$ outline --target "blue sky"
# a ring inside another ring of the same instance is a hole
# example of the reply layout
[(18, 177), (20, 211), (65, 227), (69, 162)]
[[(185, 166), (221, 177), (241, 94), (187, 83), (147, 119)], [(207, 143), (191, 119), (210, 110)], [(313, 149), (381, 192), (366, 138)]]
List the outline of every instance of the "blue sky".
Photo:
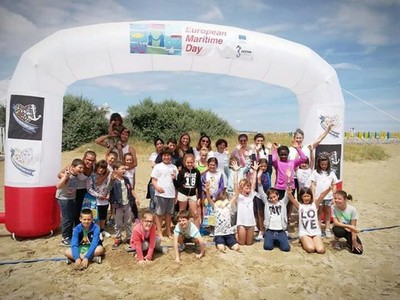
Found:
[[(345, 130), (355, 126), (357, 131), (400, 131), (400, 0), (322, 1), (309, 0), (305, 1), (286, 0), (282, 1), (243, 0), (162, 1), (139, 1), (133, 0), (119, 1), (107, 0), (69, 1), (47, 0), (2, 0), (0, 4), (0, 103), (4, 103), (7, 86), (22, 53), (33, 45), (56, 31), (66, 28), (100, 23), (148, 20), (177, 20), (202, 22), (237, 27), (273, 35), (308, 46), (322, 57), (336, 69), (344, 94), (346, 106), (345, 117)], [(235, 129), (266, 132), (293, 131), (298, 125), (298, 112), (297, 101), (293, 93), (282, 88), (255, 81), (219, 75), (196, 73), (149, 72), (143, 73), (110, 76), (75, 82), (66, 92), (91, 98), (95, 104), (108, 104), (112, 111), (125, 112), (128, 106), (137, 104), (147, 96), (156, 101), (171, 99), (190, 102), (191, 107), (209, 109), (228, 121)]]

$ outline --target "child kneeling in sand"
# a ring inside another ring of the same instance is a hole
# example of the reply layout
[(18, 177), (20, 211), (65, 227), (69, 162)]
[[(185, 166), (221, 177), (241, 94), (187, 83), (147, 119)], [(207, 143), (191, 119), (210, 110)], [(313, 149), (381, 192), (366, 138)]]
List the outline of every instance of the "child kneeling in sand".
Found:
[(264, 211), (265, 217), (264, 224), (266, 231), (264, 237), (264, 244), (263, 246), (264, 250), (273, 250), (275, 245), (278, 244), (281, 251), (287, 252), (290, 251), (290, 246), (289, 242), (288, 237), (285, 231), (287, 228), (288, 221), (287, 216), (287, 209), (286, 209), (289, 199), (287, 195), (291, 190), (289, 185), (282, 200), (279, 200), (279, 192), (274, 188), (268, 188), (266, 195), (263, 189), (261, 182), (261, 176), (258, 176), (258, 192), (265, 205), (265, 209)]
[(93, 222), (93, 215), (91, 209), (83, 209), (80, 215), (80, 223), (74, 228), (71, 243), (71, 247), (65, 251), (65, 256), (69, 259), (75, 262), (75, 268), (80, 269), (84, 269), (88, 267), (90, 261), (101, 263), (101, 257), (105, 252), (104, 248), (100, 239), (100, 227)]
[(225, 248), (227, 245), (230, 249), (238, 251), (241, 250), (235, 236), (235, 230), (233, 226), (232, 228), (231, 221), (232, 207), (237, 199), (234, 197), (230, 200), (228, 200), (228, 195), (225, 189), (220, 193), (215, 201), (211, 198), (210, 191), (210, 184), (207, 180), (205, 187), (206, 195), (207, 199), (214, 211), (216, 220), (215, 219), (214, 240), (215, 244), (218, 250), (225, 253)]
[(185, 241), (189, 239), (195, 243), (197, 251), (196, 258), (201, 258), (205, 253), (205, 248), (203, 240), (200, 234), (199, 230), (196, 226), (190, 219), (190, 212), (186, 210), (178, 212), (177, 217), (178, 222), (176, 225), (174, 231), (174, 241), (175, 257), (175, 262), (180, 263), (180, 254), (185, 248)]
[(154, 214), (150, 211), (145, 211), (139, 223), (133, 225), (132, 234), (130, 241), (130, 247), (136, 251), (136, 256), (138, 266), (139, 265), (144, 265), (152, 261), (154, 250), (159, 251), (157, 252), (167, 253), (168, 249), (167, 247), (161, 247), (161, 238), (156, 235), (156, 226), (154, 223)]
[(291, 191), (287, 193), (287, 195), (292, 203), (294, 207), (298, 208), (299, 216), (299, 232), (300, 242), (303, 248), (306, 252), (311, 253), (317, 252), (317, 253), (321, 254), (325, 253), (325, 248), (321, 236), (321, 230), (320, 225), (318, 221), (318, 208), (326, 196), (331, 190), (333, 185), (333, 181), (330, 186), (320, 194), (318, 198), (314, 202), (312, 190), (308, 187), (304, 187), (300, 188), (298, 195), (298, 200), (295, 199)]

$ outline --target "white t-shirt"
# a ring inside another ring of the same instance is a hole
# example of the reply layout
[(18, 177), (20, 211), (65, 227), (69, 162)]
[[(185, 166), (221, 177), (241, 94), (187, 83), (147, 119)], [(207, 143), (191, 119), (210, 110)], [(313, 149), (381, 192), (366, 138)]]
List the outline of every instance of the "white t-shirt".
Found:
[(252, 156), (254, 154), (256, 158), (257, 162), (258, 160), (259, 159), (268, 159), (269, 151), (267, 148), (261, 149), (260, 149), (258, 153), (258, 158), (257, 156), (257, 152), (256, 145), (254, 144), (252, 145), (251, 146), (251, 150), (250, 148), (249, 155)]
[(269, 223), (268, 229), (273, 230), (283, 230), (282, 223), (281, 212), (282, 214), (282, 206), (280, 202), (279, 201), (276, 205), (272, 204), (269, 204), (270, 218), (270, 225)]
[(234, 231), (231, 225), (231, 215), (232, 209), (229, 199), (224, 199), (226, 200), (222, 200), (216, 201), (214, 206), (215, 224), (214, 235), (217, 236), (232, 234), (234, 233)]
[(160, 163), (155, 165), (151, 173), (151, 177), (157, 179), (157, 185), (163, 188), (164, 189), (164, 193), (160, 193), (156, 190), (154, 195), (166, 198), (175, 198), (176, 194), (176, 192), (172, 177), (172, 173), (178, 174), (178, 170), (176, 166), (172, 164), (168, 164), (168, 165), (162, 162)]
[[(320, 174), (315, 170), (314, 170), (311, 175), (310, 180), (315, 183), (315, 193), (314, 198), (317, 199), (323, 191), (324, 191), (330, 186), (333, 181), (334, 184), (338, 183), (338, 180), (335, 173), (332, 170), (329, 174), (323, 170), (321, 174)], [(324, 199), (333, 199), (333, 194), (332, 189), (325, 197)]]
[(210, 184), (210, 194), (213, 199), (217, 197), (219, 195), (216, 195), (217, 191), (221, 188), (221, 178), (222, 180), (222, 184), (224, 188), (226, 185), (226, 181), (224, 177), (222, 172), (217, 169), (215, 173), (208, 171), (202, 175), (202, 181), (204, 185), (207, 180)]
[[(200, 160), (200, 152), (201, 151), (197, 150), (198, 149), (194, 147), (193, 150), (193, 152), (195, 156), (195, 160), (198, 161)], [(207, 160), (212, 157), (215, 157), (215, 155), (213, 151), (209, 151), (207, 156)]]
[(312, 172), (311, 168), (305, 169), (298, 168), (296, 172), (296, 176), (298, 180), (299, 185), (299, 189), (302, 188), (306, 187), (309, 188), (311, 187), (311, 176)]
[[(288, 160), (294, 160), (300, 157), (298, 153), (297, 149), (292, 146), (290, 148), (289, 146), (289, 151)], [(301, 149), (303, 153), (304, 153), (306, 157), (310, 159), (310, 148), (309, 150), (308, 145), (303, 145)]]
[[(122, 154), (123, 156), (127, 153), (129, 153), (129, 144), (125, 145), (121, 150), (122, 150)], [(118, 160), (121, 161), (123, 160), (123, 157), (120, 158), (119, 156), (119, 152), (117, 147), (114, 147), (113, 150), (116, 154), (117, 152), (118, 158)]]
[(156, 159), (158, 155), (156, 152), (153, 152), (149, 157), (149, 161), (154, 162), (155, 162)]
[(129, 169), (128, 168), (125, 172), (125, 177), (127, 177), (128, 178), (130, 183), (133, 188), (134, 186), (134, 182), (136, 171), (136, 166), (135, 168)]
[(310, 204), (301, 204), (300, 203), (298, 212), (299, 220), (299, 235), (300, 237), (305, 236), (320, 236), (321, 234), (321, 230), (319, 225), (318, 216), (318, 211), (314, 202)]
[(255, 194), (254, 190), (250, 192), (249, 196), (245, 196), (241, 194), (239, 194), (237, 201), (237, 225), (248, 226), (255, 226), (256, 224), (253, 207), (253, 201)]
[(217, 158), (218, 162), (218, 170), (220, 170), (223, 174), (225, 170), (224, 171), (225, 166), (228, 166), (229, 164), (229, 155), (225, 153), (215, 152), (214, 153), (214, 157)]

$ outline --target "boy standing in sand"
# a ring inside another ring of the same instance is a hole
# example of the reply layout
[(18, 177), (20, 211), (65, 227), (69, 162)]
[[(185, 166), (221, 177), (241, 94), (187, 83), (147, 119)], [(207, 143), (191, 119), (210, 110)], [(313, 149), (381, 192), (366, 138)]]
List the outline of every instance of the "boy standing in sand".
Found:
[(140, 202), (136, 196), (134, 189), (131, 185), (129, 179), (125, 176), (126, 166), (120, 162), (118, 162), (113, 165), (113, 173), (111, 176), (112, 184), (112, 188), (110, 192), (110, 203), (115, 212), (116, 234), (112, 249), (116, 251), (123, 242), (122, 237), (122, 231), (125, 227), (126, 238), (127, 244), (130, 241), (132, 232), (132, 213), (136, 224), (139, 223), (138, 207)]
[(71, 239), (73, 230), (75, 211), (76, 211), (75, 204), (76, 193), (78, 185), (78, 176), (82, 173), (84, 168), (84, 162), (80, 159), (74, 159), (71, 164), (69, 168), (63, 173), (56, 185), (56, 199), (59, 205), (61, 211), (62, 227), (62, 236), (61, 245), (69, 247), (71, 244)]
[(101, 263), (101, 255), (105, 254), (104, 248), (100, 239), (100, 227), (93, 222), (93, 215), (91, 209), (83, 209), (80, 215), (80, 222), (74, 229), (71, 242), (71, 247), (65, 251), (65, 256), (69, 259), (75, 262), (75, 267), (78, 269), (84, 269), (88, 267), (90, 261)]
[(152, 183), (155, 189), (156, 217), (157, 234), (161, 238), (163, 237), (162, 232), (162, 225), (163, 217), (165, 217), (166, 229), (166, 234), (171, 240), (173, 237), (171, 231), (171, 216), (174, 212), (174, 203), (176, 196), (175, 182), (177, 178), (178, 170), (176, 166), (172, 164), (172, 151), (166, 146), (161, 152), (162, 162), (155, 165), (151, 173)]

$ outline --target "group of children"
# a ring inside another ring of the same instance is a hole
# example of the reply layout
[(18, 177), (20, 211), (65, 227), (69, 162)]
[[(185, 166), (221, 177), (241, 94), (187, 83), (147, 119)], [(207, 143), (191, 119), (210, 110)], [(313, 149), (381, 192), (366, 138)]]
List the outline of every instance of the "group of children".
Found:
[[(104, 230), (109, 208), (115, 220), (115, 239), (112, 248), (116, 249), (123, 243), (122, 232), (125, 227), (125, 238), (134, 252), (139, 265), (151, 262), (154, 251), (167, 252), (167, 248), (161, 246), (161, 240), (170, 239), (174, 241), (175, 260), (180, 263), (180, 254), (189, 242), (194, 243), (197, 258), (201, 258), (206, 251), (202, 233), (213, 235), (216, 248), (224, 253), (227, 248), (239, 251), (241, 245), (251, 245), (256, 240), (263, 240), (264, 250), (272, 250), (276, 245), (283, 251), (291, 251), (287, 232), (293, 205), (298, 211), (299, 236), (302, 247), (308, 252), (325, 253), (322, 237), (334, 238), (333, 248), (340, 249), (339, 238), (345, 238), (352, 253), (361, 254), (363, 250), (356, 225), (358, 218), (357, 210), (346, 202), (352, 197), (343, 191), (336, 190), (337, 177), (330, 167), (330, 158), (323, 156), (317, 157), (316, 169), (313, 170), (313, 150), (326, 135), (332, 126), (312, 145), (302, 146), (303, 132), (296, 132), (292, 147), (268, 143), (264, 144), (264, 135), (257, 134), (251, 147), (247, 147), (248, 135), (240, 134), (238, 138), (239, 145), (230, 154), (227, 150), (228, 144), (223, 138), (216, 142), (217, 151), (211, 151), (211, 139), (203, 133), (196, 147), (190, 147), (190, 134), (183, 133), (178, 142), (171, 138), (165, 147), (162, 139), (155, 139), (156, 152), (150, 156), (152, 168), (148, 189), (149, 209), (139, 220), (138, 208), (140, 204), (135, 192), (135, 180), (136, 154), (124, 153), (121, 161), (116, 150), (126, 147), (117, 136), (123, 119), (119, 117), (120, 121), (110, 120), (109, 136), (101, 138), (101, 142), (107, 149), (106, 160), (101, 160), (91, 167), (85, 164), (86, 152), (83, 160), (76, 159), (59, 174), (56, 197), (61, 209), (62, 219), (62, 245), (71, 246), (64, 255), (73, 260), (78, 268), (85, 268), (91, 260), (100, 262), (104, 251), (102, 239), (111, 235)], [(88, 207), (79, 208), (80, 224), (75, 221), (77, 188), (81, 180), (86, 181), (86, 193), (95, 199), (95, 209)], [(271, 182), (273, 167), (275, 171), (275, 184)], [(331, 214), (334, 223), (331, 229)], [(172, 225), (176, 215), (176, 226)], [(325, 230), (321, 231), (321, 220)], [(297, 199), (293, 196), (297, 189)]]

